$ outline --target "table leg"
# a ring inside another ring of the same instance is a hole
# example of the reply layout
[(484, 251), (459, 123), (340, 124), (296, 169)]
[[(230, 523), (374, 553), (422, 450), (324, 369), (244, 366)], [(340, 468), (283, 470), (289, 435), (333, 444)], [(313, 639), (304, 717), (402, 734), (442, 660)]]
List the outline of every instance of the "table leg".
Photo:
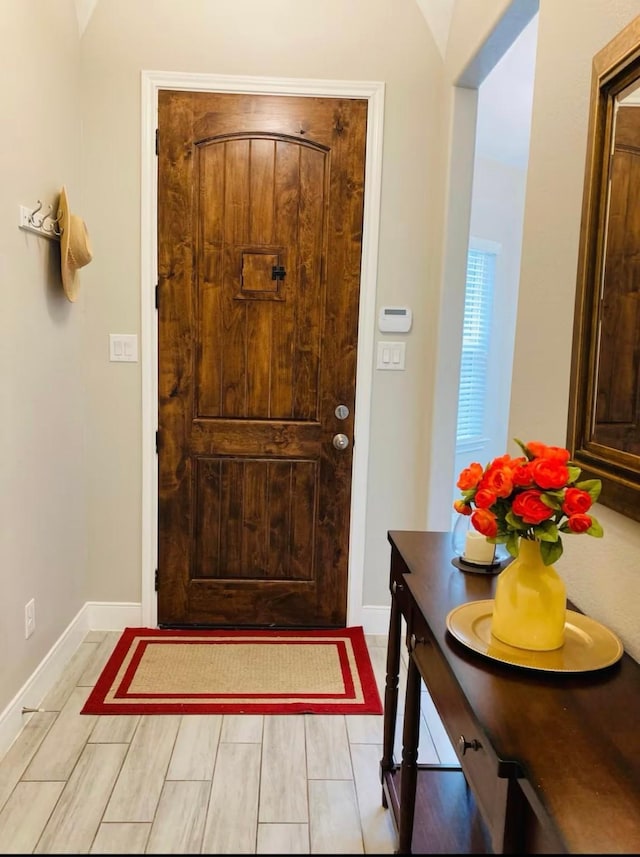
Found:
[(408, 663), (407, 682), (403, 728), (403, 742), (400, 789), (399, 854), (407, 854), (411, 853), (414, 819), (417, 778), (417, 765), (418, 753), (421, 686), (421, 677), (418, 669), (410, 653)]
[[(394, 767), (394, 759), (393, 755), (397, 715), (401, 636), (401, 613), (394, 593), (395, 587), (392, 583), (392, 594), (388, 643), (387, 649), (386, 676), (384, 699), (383, 743), (383, 754), (380, 764), (380, 776), (383, 783), (385, 773), (392, 771)], [(382, 798), (383, 806), (387, 806), (386, 794), (383, 787)]]

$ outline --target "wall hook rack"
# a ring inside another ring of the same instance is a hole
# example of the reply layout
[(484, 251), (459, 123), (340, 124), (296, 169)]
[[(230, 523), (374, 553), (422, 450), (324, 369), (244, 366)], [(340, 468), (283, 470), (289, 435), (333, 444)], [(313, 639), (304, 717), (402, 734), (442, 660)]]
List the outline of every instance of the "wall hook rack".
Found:
[(38, 199), (35, 208), (19, 205), (19, 228), (28, 231), (33, 232), (44, 237), (54, 240), (59, 240), (62, 232), (58, 217), (54, 218), (53, 213), (53, 205), (49, 203), (46, 213), (42, 213), (43, 203)]

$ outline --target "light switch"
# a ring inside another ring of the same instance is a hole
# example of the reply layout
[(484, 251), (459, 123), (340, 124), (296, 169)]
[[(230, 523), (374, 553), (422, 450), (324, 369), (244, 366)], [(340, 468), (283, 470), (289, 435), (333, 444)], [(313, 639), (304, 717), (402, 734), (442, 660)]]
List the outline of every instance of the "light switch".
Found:
[(404, 342), (399, 342), (379, 341), (377, 344), (377, 361), (376, 368), (384, 370), (405, 370), (405, 348), (406, 346)]
[(133, 334), (109, 334), (110, 358), (110, 362), (138, 362), (138, 346), (137, 335)]

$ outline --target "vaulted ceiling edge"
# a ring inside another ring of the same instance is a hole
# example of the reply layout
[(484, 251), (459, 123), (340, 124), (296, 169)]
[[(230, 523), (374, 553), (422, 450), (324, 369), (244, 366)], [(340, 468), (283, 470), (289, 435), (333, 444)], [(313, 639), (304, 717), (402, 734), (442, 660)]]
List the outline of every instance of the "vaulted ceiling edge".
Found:
[(76, 15), (78, 23), (79, 35), (82, 36), (97, 4), (98, 0), (75, 0)]
[[(443, 58), (445, 54), (455, 0), (415, 0), (431, 31), (435, 42)], [(82, 36), (89, 22), (99, 0), (75, 0), (76, 15), (78, 23), (79, 35)]]
[(415, 0), (425, 19), (440, 53), (443, 59), (445, 55), (446, 51), (455, 0)]

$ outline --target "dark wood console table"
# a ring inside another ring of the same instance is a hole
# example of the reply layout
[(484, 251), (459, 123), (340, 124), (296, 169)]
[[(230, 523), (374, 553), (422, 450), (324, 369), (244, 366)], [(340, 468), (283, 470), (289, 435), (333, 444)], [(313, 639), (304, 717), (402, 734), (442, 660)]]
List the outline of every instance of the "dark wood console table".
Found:
[[(452, 608), (469, 601), (493, 597), (497, 576), (462, 572), (451, 564), (450, 534), (392, 530), (388, 535), (391, 546), (391, 609), (385, 694), (384, 743), (381, 771), (384, 803), (391, 808), (399, 836), (398, 853), (640, 853), (640, 666), (628, 655), (606, 669), (577, 673), (558, 673), (519, 668), (486, 657), (467, 648), (446, 630), (446, 616)], [(422, 765), (417, 758), (421, 680), (428, 690), (461, 764), (459, 769)], [(393, 749), (398, 707), (398, 690), (403, 617), (407, 626), (408, 667), (401, 761), (393, 759)]]

